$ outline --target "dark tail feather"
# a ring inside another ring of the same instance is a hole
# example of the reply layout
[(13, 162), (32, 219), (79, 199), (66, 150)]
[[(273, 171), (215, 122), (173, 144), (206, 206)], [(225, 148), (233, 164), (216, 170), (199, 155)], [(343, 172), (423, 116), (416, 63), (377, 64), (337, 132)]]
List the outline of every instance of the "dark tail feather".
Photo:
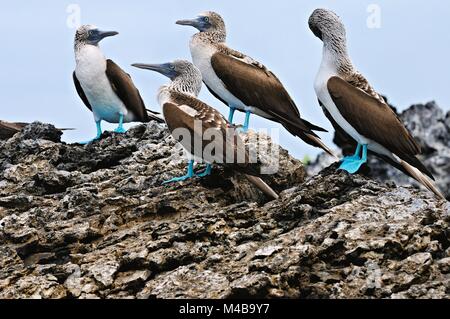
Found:
[(162, 117), (160, 113), (152, 111), (147, 109), (147, 112), (148, 116), (150, 119), (162, 124), (163, 123), (165, 123), (165, 121)]
[(426, 175), (431, 179), (434, 181), (435, 181), (435, 179), (431, 172), (430, 172), (418, 158), (414, 156), (410, 156), (407, 158), (403, 158), (405, 161)]
[(437, 197), (441, 199), (446, 200), (445, 196), (442, 193), (432, 181), (423, 173), (417, 168), (416, 168), (404, 161), (400, 161), (402, 162), (400, 163), (403, 167), (409, 174), (411, 176), (419, 182), (424, 186), (430, 191), (434, 193)]
[(303, 119), (302, 120), (311, 130), (316, 131), (323, 132), (327, 132), (329, 131), (323, 128), (313, 124)]
[(340, 159), (339, 158), (328, 146), (326, 146), (320, 138), (309, 134), (305, 134), (306, 139), (305, 137), (304, 141), (313, 146), (319, 147), (323, 149), (328, 154), (336, 159)]

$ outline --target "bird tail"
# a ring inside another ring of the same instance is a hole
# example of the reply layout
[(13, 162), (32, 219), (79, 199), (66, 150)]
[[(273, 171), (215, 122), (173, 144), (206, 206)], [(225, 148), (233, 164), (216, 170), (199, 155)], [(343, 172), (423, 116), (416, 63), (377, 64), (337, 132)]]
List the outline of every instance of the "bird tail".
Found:
[(264, 182), (261, 178), (249, 175), (245, 175), (246, 178), (260, 190), (265, 194), (275, 200), (279, 199), (279, 195), (268, 185)]
[(426, 176), (426, 175), (416, 168), (404, 161), (399, 162), (405, 170), (415, 179), (428, 189), (430, 191), (434, 193), (437, 197), (441, 199), (446, 200), (445, 196), (442, 193), (429, 177)]
[(148, 118), (149, 116), (150, 120), (153, 120), (159, 123), (165, 123), (165, 121), (161, 115), (160, 113), (152, 111), (147, 109), (146, 112), (147, 110)]
[(306, 137), (312, 142), (312, 144), (321, 148), (327, 153), (331, 156), (338, 160), (340, 158), (327, 146), (326, 146), (320, 138), (310, 134), (306, 133)]

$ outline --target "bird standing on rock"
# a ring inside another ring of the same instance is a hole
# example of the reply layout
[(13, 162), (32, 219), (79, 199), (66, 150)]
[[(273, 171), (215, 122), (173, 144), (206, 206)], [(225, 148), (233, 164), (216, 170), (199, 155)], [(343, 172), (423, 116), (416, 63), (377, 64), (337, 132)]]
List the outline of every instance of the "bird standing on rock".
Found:
[(345, 132), (355, 140), (358, 144), (355, 155), (344, 159), (339, 168), (352, 174), (357, 173), (367, 161), (368, 150), (372, 152), (392, 165), (418, 181), (428, 189), (441, 198), (445, 198), (433, 181), (433, 176), (417, 157), (421, 152), (421, 148), (395, 113), (387, 104), (382, 96), (375, 91), (365, 77), (355, 69), (348, 54), (347, 47), (346, 30), (340, 19), (334, 12), (324, 9), (316, 9), (309, 19), (310, 30), (323, 42), (323, 59), (314, 86), (321, 105), (326, 115), (332, 123), (336, 130)]
[(214, 12), (201, 13), (196, 19), (176, 21), (178, 25), (192, 26), (201, 31), (192, 37), (190, 44), (191, 55), (194, 63), (201, 71), (204, 82), (212, 94), (230, 108), (229, 122), (233, 124), (234, 114), (236, 110), (247, 113), (243, 130), (248, 131), (251, 113), (282, 124), (291, 134), (300, 138), (310, 145), (321, 148), (334, 157), (334, 154), (320, 139), (314, 131), (327, 132), (322, 128), (314, 125), (301, 118), (298, 108), (278, 78), (262, 64), (248, 56), (230, 48), (226, 44), (227, 33), (224, 21), (220, 15)]
[(175, 178), (165, 183), (185, 181), (196, 176), (203, 177), (211, 174), (212, 164), (217, 164), (229, 167), (238, 172), (245, 174), (248, 180), (271, 198), (277, 199), (278, 195), (258, 176), (260, 172), (259, 165), (250, 162), (247, 150), (235, 129), (218, 111), (201, 101), (197, 97), (201, 91), (202, 83), (202, 76), (200, 71), (190, 62), (182, 60), (177, 60), (171, 63), (159, 64), (132, 64), (136, 67), (160, 73), (171, 79), (171, 83), (162, 87), (159, 91), (158, 98), (167, 124), (174, 138), (178, 140), (187, 152), (196, 160), (208, 163), (204, 173), (195, 175), (194, 168), (194, 159), (190, 160), (187, 175)]
[[(158, 115), (158, 113), (147, 110), (138, 90), (134, 85), (130, 76), (111, 60), (105, 58), (99, 47), (99, 42), (108, 37), (117, 35), (118, 33), (114, 31), (100, 31), (97, 27), (90, 25), (84, 25), (77, 30), (75, 38), (75, 47), (76, 69), (73, 75), (74, 84), (80, 97), (86, 106), (93, 112), (97, 128), (97, 135), (93, 141), (97, 140), (102, 136), (101, 121), (103, 120), (112, 123), (118, 123), (119, 125), (115, 132), (120, 133), (126, 132), (123, 126), (124, 123), (135, 122), (141, 122), (146, 123), (154, 120), (160, 123), (165, 122)], [(92, 141), (84, 143), (85, 145)]]

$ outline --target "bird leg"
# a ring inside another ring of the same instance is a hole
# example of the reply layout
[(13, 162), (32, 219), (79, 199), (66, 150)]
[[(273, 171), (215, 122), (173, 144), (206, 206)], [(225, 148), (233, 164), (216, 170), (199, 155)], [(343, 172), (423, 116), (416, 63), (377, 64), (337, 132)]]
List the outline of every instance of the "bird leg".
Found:
[(85, 145), (91, 144), (91, 143), (100, 139), (102, 135), (101, 121), (96, 121), (97, 133), (96, 137), (90, 141), (84, 142), (78, 144)]
[(230, 111), (228, 121), (231, 124), (233, 124), (234, 116), (236, 109), (237, 108), (231, 107), (230, 106)]
[(119, 121), (119, 125), (117, 129), (113, 132), (120, 134), (122, 134), (126, 133), (126, 131), (124, 127), (123, 128), (124, 116), (121, 112), (120, 114)]
[(211, 175), (212, 171), (212, 166), (211, 164), (207, 164), (207, 166), (204, 172), (199, 174), (197, 174), (197, 177), (203, 178), (204, 177)]
[(249, 128), (250, 121), (250, 117), (252, 113), (249, 111), (247, 111), (246, 114), (245, 123), (244, 121), (243, 131), (244, 133), (248, 132)]
[[(358, 144), (358, 146), (356, 152), (354, 156), (344, 158), (339, 169), (342, 170), (346, 171), (351, 174), (354, 174), (358, 172), (362, 166), (364, 164), (368, 161), (367, 160), (368, 145), (364, 145)], [(360, 158), (361, 148), (362, 150), (362, 155)]]
[(190, 160), (188, 166), (188, 171), (186, 175), (181, 177), (175, 178), (172, 179), (163, 183), (163, 185), (173, 183), (182, 182), (192, 178), (195, 176), (194, 171), (194, 160)]

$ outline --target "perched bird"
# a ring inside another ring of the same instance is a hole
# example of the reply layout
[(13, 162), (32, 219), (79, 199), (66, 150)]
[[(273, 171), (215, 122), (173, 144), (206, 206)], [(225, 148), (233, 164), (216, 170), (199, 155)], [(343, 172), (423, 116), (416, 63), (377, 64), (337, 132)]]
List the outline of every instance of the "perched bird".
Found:
[(27, 123), (14, 123), (2, 121), (0, 121), (0, 140), (6, 140), (12, 137), (19, 132), (29, 124)]
[(200, 71), (190, 62), (182, 60), (177, 60), (171, 63), (161, 64), (132, 64), (138, 68), (155, 71), (162, 74), (171, 79), (171, 83), (160, 88), (158, 95), (158, 99), (163, 111), (164, 118), (174, 138), (178, 140), (187, 152), (193, 159), (189, 161), (188, 171), (185, 176), (173, 179), (165, 183), (184, 181), (194, 177), (194, 158), (199, 162), (207, 162), (207, 167), (204, 173), (196, 176), (203, 177), (211, 174), (212, 164), (217, 164), (228, 167), (246, 175), (247, 179), (267, 195), (275, 200), (279, 196), (264, 182), (258, 177), (260, 173), (258, 164), (250, 163), (248, 152), (242, 141), (236, 133), (236, 129), (215, 109), (204, 103), (197, 98), (201, 90), (202, 84), (202, 76)]
[(118, 133), (125, 133), (123, 123), (136, 122), (149, 122), (152, 120), (162, 123), (163, 119), (158, 116), (158, 113), (147, 110), (138, 90), (133, 83), (131, 77), (126, 73), (116, 64), (111, 60), (106, 59), (99, 47), (99, 42), (105, 38), (117, 35), (119, 33), (113, 31), (111, 32), (100, 31), (97, 27), (90, 25), (84, 25), (77, 30), (75, 38), (75, 47), (76, 69), (73, 75), (74, 84), (80, 97), (86, 106), (93, 112), (97, 128), (97, 135), (94, 141), (100, 138), (102, 134), (101, 123), (102, 120), (112, 123), (118, 123), (119, 125), (115, 132)]
[(372, 152), (392, 165), (418, 181), (441, 198), (445, 198), (432, 181), (433, 176), (416, 156), (421, 153), (421, 148), (395, 113), (387, 104), (382, 96), (375, 91), (365, 77), (355, 69), (348, 54), (345, 28), (339, 17), (334, 12), (324, 9), (316, 9), (309, 19), (309, 27), (317, 37), (323, 41), (323, 59), (314, 86), (320, 103), (326, 115), (332, 123), (336, 130), (345, 132), (355, 140), (358, 144), (355, 155), (344, 159), (339, 168), (352, 174), (356, 173), (367, 160), (368, 151)]
[(322, 128), (314, 125), (301, 118), (298, 108), (278, 78), (263, 65), (246, 55), (230, 48), (226, 44), (226, 29), (224, 21), (219, 14), (212, 12), (206, 12), (191, 20), (179, 20), (176, 24), (194, 27), (200, 31), (191, 38), (190, 49), (194, 64), (200, 69), (204, 82), (212, 94), (230, 108), (229, 122), (233, 124), (234, 112), (238, 110), (246, 113), (246, 118), (243, 130), (248, 130), (251, 113), (282, 124), (291, 134), (300, 138), (310, 145), (324, 149), (330, 155), (334, 156), (333, 152), (323, 143), (314, 131), (327, 132)]
[[(11, 122), (1, 121), (0, 119), (0, 140), (7, 140), (11, 138), (16, 134), (22, 131), (26, 126), (30, 125), (30, 123), (16, 122)], [(62, 132), (67, 131), (73, 130), (75, 129), (67, 128), (58, 128), (56, 129)]]

